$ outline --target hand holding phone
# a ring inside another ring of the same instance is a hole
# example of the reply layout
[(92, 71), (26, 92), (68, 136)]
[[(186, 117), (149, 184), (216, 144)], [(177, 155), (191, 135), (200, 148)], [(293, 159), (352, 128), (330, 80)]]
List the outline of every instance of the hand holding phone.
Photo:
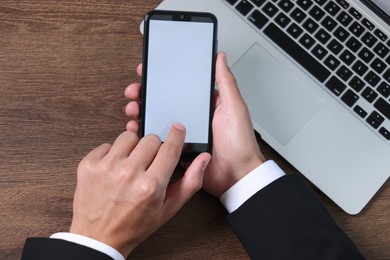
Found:
[(201, 152), (211, 152), (212, 138), (211, 124), (212, 118), (212, 101), (214, 89), (214, 82), (216, 49), (217, 21), (214, 15), (207, 13), (168, 11), (162, 11), (156, 10), (149, 13), (145, 18), (142, 84), (140, 135), (157, 134), (164, 143), (171, 125), (176, 122), (182, 123), (188, 129), (182, 155), (183, 160), (192, 159)]

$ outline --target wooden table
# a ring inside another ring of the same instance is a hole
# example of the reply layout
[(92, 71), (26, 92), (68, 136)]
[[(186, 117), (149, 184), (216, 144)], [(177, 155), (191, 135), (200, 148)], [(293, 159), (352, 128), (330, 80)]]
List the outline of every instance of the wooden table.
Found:
[[(72, 214), (72, 201), (76, 180), (75, 172), (79, 161), (93, 148), (104, 142), (112, 142), (118, 134), (125, 130), (127, 119), (124, 113), (125, 100), (123, 92), (128, 83), (139, 81), (135, 71), (136, 65), (141, 62), (142, 38), (139, 32), (139, 24), (146, 12), (158, 4), (160, 0), (94, 0), (72, 1), (42, 0), (1, 0), (0, 5), (0, 230), (0, 259), (19, 259), (26, 236), (48, 236), (56, 231), (68, 231)], [(166, 225), (137, 248), (131, 256), (135, 259), (248, 259), (247, 254), (224, 220), (225, 210), (216, 199), (201, 191)], [(388, 181), (363, 213), (353, 217), (344, 213), (318, 191), (319, 195), (341, 227), (348, 233), (366, 257), (373, 259), (390, 259), (390, 185)], [(259, 140), (265, 156), (278, 162), (286, 172), (295, 172), (294, 168), (268, 146)], [(181, 175), (178, 169), (176, 178)]]

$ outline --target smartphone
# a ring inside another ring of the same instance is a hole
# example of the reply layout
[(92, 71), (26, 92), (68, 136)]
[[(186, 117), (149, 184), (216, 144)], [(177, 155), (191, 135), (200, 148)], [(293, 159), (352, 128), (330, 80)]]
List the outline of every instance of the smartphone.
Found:
[(183, 124), (187, 131), (181, 160), (190, 160), (196, 157), (201, 152), (211, 152), (212, 142), (212, 134), (211, 127), (213, 111), (212, 106), (215, 81), (215, 64), (217, 45), (217, 18), (212, 14), (208, 13), (153, 10), (145, 16), (144, 25), (143, 69), (142, 78), (140, 137), (150, 134), (156, 134), (164, 142), (173, 123), (178, 122)]

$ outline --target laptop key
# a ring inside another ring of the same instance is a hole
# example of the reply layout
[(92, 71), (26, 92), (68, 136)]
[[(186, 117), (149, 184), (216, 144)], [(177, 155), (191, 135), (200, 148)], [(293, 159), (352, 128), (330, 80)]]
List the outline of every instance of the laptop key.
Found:
[(340, 59), (345, 63), (348, 65), (351, 65), (352, 63), (356, 58), (348, 49), (345, 49), (340, 55)]
[(360, 37), (365, 30), (363, 26), (360, 24), (356, 22), (354, 22), (349, 28), (350, 32), (352, 32), (356, 37)]
[(308, 10), (312, 5), (314, 3), (310, 0), (298, 0), (297, 3), (303, 10)]
[(239, 0), (227, 0), (225, 1), (232, 5), (236, 4), (238, 1)]
[(340, 10), (341, 9), (336, 3), (332, 2), (328, 2), (328, 3), (324, 8), (330, 15), (335, 16)]
[(330, 75), (330, 71), (327, 69), (319, 62), (313, 57), (309, 54), (300, 46), (286, 34), (275, 25), (276, 24), (270, 23), (264, 30), (264, 34), (266, 35), (275, 43), (288, 54), (297, 62), (302, 66), (318, 80), (323, 83)]
[(352, 37), (346, 42), (346, 46), (352, 51), (356, 53), (360, 48), (362, 45), (362, 44), (359, 40), (354, 37)]
[(280, 26), (283, 28), (285, 28), (291, 21), (291, 19), (283, 13), (281, 13), (283, 12), (279, 13), (275, 19), (275, 22)]
[(262, 9), (265, 14), (272, 18), (279, 10), (278, 9), (275, 5), (270, 2), (268, 2)]
[(358, 101), (359, 97), (358, 95), (353, 92), (353, 91), (348, 89), (345, 94), (341, 97), (341, 99), (347, 106), (351, 107)]
[(354, 76), (349, 83), (349, 87), (350, 85), (356, 92), (360, 92), (362, 90), (365, 85), (364, 81), (359, 78), (360, 77)]
[(357, 104), (354, 108), (354, 110), (361, 118), (365, 118), (366, 117), (368, 113), (362, 108), (358, 105)]
[(268, 18), (259, 11), (258, 10), (254, 10), (250, 16), (249, 15), (248, 20), (252, 22), (257, 28), (261, 30), (266, 24), (269, 20)]
[(327, 3), (327, 0), (314, 0), (314, 3), (315, 1), (318, 5), (322, 6), (326, 1)]
[(388, 119), (390, 120), (390, 103), (389, 103), (384, 99), (380, 97), (374, 104), (374, 107)]
[(390, 51), (389, 48), (386, 47), (383, 43), (379, 42), (374, 48), (375, 49), (373, 49), (375, 53), (379, 55), (381, 58), (385, 58), (386, 56), (389, 52)]
[(307, 16), (303, 11), (298, 8), (296, 8), (291, 12), (290, 17), (296, 21), (297, 23), (301, 23), (306, 17)]
[(345, 0), (336, 0), (336, 1), (342, 8), (347, 9), (348, 9), (350, 5), (349, 6), (349, 2), (348, 4)]
[(367, 46), (371, 48), (377, 41), (378, 40), (375, 36), (368, 32), (363, 35), (362, 40)]
[(370, 116), (372, 116), (378, 123), (382, 124), (384, 122), (385, 118), (378, 113), (377, 111), (373, 111)]
[(278, 4), (278, 5), (281, 9), (287, 13), (294, 7), (294, 4), (289, 0), (281, 0)]
[(334, 56), (330, 54), (325, 60), (324, 63), (327, 67), (333, 71), (334, 70), (339, 66), (341, 62), (335, 57)]
[(310, 8), (309, 15), (317, 21), (320, 21), (325, 14), (325, 13), (322, 9), (317, 6), (314, 6), (311, 10)]
[(288, 28), (287, 31), (292, 37), (296, 39), (297, 38), (303, 33), (303, 29), (299, 26), (296, 24), (295, 23), (291, 24)]
[(376, 72), (380, 74), (385, 70), (386, 66), (386, 65), (381, 59), (377, 58), (375, 58), (373, 62), (371, 64), (371, 68), (373, 68)]
[(371, 103), (376, 99), (378, 95), (372, 88), (368, 87), (366, 87), (362, 93), (362, 97), (367, 100), (367, 101)]
[(342, 42), (344, 42), (350, 35), (350, 33), (342, 27), (340, 25), (335, 31), (334, 33), (333, 33), (336, 38)]
[(377, 90), (383, 97), (388, 98), (390, 95), (390, 84), (386, 82), (380, 82), (382, 83), (378, 86)]
[(388, 69), (383, 75), (383, 77), (386, 81), (390, 83), (390, 69)]
[(337, 26), (337, 22), (329, 16), (325, 17), (323, 21), (321, 23), (329, 32), (333, 31), (333, 29)]
[(374, 35), (375, 35), (380, 39), (383, 41), (386, 41), (388, 37), (386, 37), (388, 36), (384, 34), (381, 30), (377, 29), (374, 31)]
[(316, 31), (319, 26), (313, 19), (309, 18), (303, 23), (303, 26), (308, 32), (312, 34), (313, 33)]
[(315, 56), (320, 60), (322, 60), (328, 53), (328, 51), (320, 45), (318, 44), (313, 48), (312, 52), (314, 56)]
[(258, 7), (259, 7), (265, 3), (267, 1), (265, 0), (251, 0), (252, 4), (253, 3)]
[(360, 12), (358, 12), (355, 8), (351, 7), (349, 10), (349, 13), (358, 20), (360, 20), (362, 16)]
[(337, 20), (338, 21), (344, 26), (348, 26), (353, 19), (349, 14), (344, 11), (343, 11), (338, 15)]
[(386, 140), (390, 140), (390, 131), (383, 127), (381, 127), (379, 131), (379, 132)]
[(322, 29), (319, 29), (315, 35), (315, 37), (317, 40), (323, 44), (326, 44), (331, 37), (331, 35), (325, 31), (325, 30), (321, 28)]
[(365, 47), (359, 52), (358, 56), (361, 58), (361, 59), (367, 63), (369, 63), (372, 59), (374, 56), (374, 55), (370, 50)]
[(372, 86), (374, 87), (379, 83), (381, 78), (376, 74), (374, 72), (370, 71), (371, 72), (368, 72), (366, 76), (365, 75), (364, 80)]
[(352, 67), (353, 71), (355, 71), (359, 76), (363, 76), (366, 72), (368, 70), (368, 66), (367, 66), (362, 62), (359, 60), (357, 60)]
[(368, 19), (364, 18), (363, 18), (361, 22), (362, 22), (362, 23), (367, 29), (371, 31), (375, 28), (374, 24), (371, 23)]
[(309, 49), (314, 45), (315, 41), (311, 36), (305, 33), (300, 39), (299, 42), (307, 49)]
[(343, 45), (336, 40), (334, 39), (332, 40), (331, 40), (327, 46), (327, 47), (333, 54), (338, 55), (343, 48)]
[(367, 123), (375, 129), (376, 129), (383, 123), (384, 119), (384, 118), (379, 115), (375, 110), (366, 120)]
[(337, 78), (334, 76), (332, 76), (328, 82), (325, 85), (329, 90), (337, 96), (340, 96), (345, 89), (347, 88), (345, 84)]
[(252, 10), (254, 6), (247, 0), (242, 0), (236, 7), (236, 8), (241, 14), (245, 16)]
[(351, 77), (353, 75), (352, 71), (349, 70), (346, 66), (342, 65), (337, 71), (336, 73), (340, 78), (341, 79), (345, 81), (348, 81)]

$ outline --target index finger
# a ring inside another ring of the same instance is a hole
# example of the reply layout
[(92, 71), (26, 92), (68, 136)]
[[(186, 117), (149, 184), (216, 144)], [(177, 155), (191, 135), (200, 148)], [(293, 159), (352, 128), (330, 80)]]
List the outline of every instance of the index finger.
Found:
[(186, 133), (185, 127), (178, 123), (172, 125), (167, 138), (165, 142), (161, 146), (154, 160), (147, 171), (150, 176), (154, 177), (165, 187), (167, 187), (170, 179), (179, 161), (183, 147)]

